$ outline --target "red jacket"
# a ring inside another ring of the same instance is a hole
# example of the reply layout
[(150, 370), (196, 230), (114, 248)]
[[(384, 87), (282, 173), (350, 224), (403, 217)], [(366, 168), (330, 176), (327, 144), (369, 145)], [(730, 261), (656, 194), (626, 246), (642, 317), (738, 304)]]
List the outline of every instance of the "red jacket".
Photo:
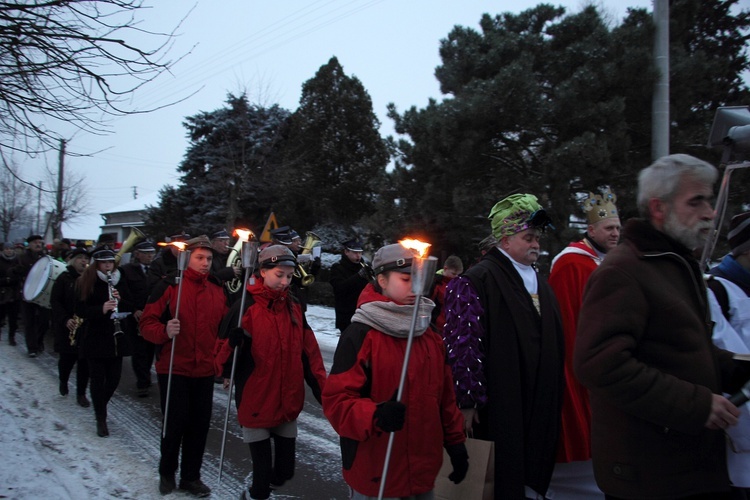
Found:
[[(251, 337), (251, 359), (246, 350), (247, 342), (239, 348), (235, 376), (238, 419), (241, 426), (251, 428), (270, 428), (296, 419), (303, 408), (306, 380), (318, 399), (326, 381), (326, 372), (315, 335), (306, 323), (299, 303), (291, 300), (287, 289), (280, 293), (271, 290), (263, 285), (262, 279), (256, 277), (256, 283), (247, 287), (253, 302), (243, 315), (242, 326)], [(226, 372), (224, 364), (231, 361), (233, 351), (227, 342), (222, 342), (216, 360), (216, 374)], [(292, 322), (292, 314), (297, 321)]]
[(174, 360), (172, 368), (172, 374), (193, 377), (206, 377), (214, 375), (214, 349), (221, 320), (228, 309), (222, 287), (209, 279), (209, 275), (199, 273), (189, 268), (184, 271), (179, 313), (180, 332), (173, 340), (168, 337), (166, 331), (166, 322), (175, 316), (179, 286), (173, 283), (155, 300), (146, 305), (139, 324), (142, 336), (152, 343), (164, 346), (155, 364), (157, 374), (169, 374), (171, 350), (174, 341)]
[[(354, 322), (343, 332), (337, 348), (332, 369), (323, 393), (324, 413), (341, 438), (344, 480), (356, 491), (367, 496), (377, 496), (389, 435), (376, 427), (373, 417), (377, 404), (391, 399), (398, 388), (407, 341), (381, 332), (361, 323)], [(399, 497), (417, 495), (433, 490), (434, 482), (442, 463), (442, 446), (464, 442), (463, 418), (456, 404), (451, 368), (446, 362), (445, 348), (441, 337), (429, 328), (422, 335), (414, 337), (402, 400), (406, 407), (406, 421), (403, 429), (395, 433), (394, 441), (385, 489), (385, 497)], [(368, 284), (360, 295), (359, 304), (376, 301), (390, 301)]]

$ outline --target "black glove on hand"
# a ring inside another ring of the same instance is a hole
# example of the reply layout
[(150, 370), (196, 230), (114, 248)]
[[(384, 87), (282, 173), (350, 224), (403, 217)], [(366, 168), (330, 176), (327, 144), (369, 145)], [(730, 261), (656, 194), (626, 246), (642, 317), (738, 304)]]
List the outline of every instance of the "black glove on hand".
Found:
[(448, 476), (450, 480), (456, 484), (458, 484), (463, 481), (466, 476), (469, 467), (467, 450), (464, 443), (458, 443), (460, 444), (446, 445), (445, 448), (450, 458), (453, 469), (453, 472)]
[(394, 432), (402, 429), (404, 425), (406, 406), (402, 403), (394, 400), (391, 400), (378, 404), (373, 416), (376, 424), (379, 428), (386, 432)]
[(229, 331), (228, 342), (230, 347), (234, 348), (241, 344), (244, 339), (251, 340), (249, 336), (245, 335), (245, 330), (241, 327), (236, 327)]

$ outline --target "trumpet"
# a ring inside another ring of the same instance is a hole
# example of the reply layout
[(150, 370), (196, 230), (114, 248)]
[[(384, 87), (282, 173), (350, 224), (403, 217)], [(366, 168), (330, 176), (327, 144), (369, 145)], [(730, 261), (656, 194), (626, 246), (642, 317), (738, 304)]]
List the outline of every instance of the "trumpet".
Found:
[(74, 327), (70, 330), (69, 337), (70, 346), (75, 346), (77, 341), (76, 336), (77, 330), (83, 323), (84, 319), (74, 314), (73, 319), (74, 323)]
[(358, 262), (362, 268), (360, 275), (366, 279), (370, 283), (375, 283), (376, 280), (374, 271), (371, 265), (363, 259)]
[[(121, 328), (119, 317), (119, 313), (117, 304), (112, 312), (112, 316), (114, 325), (114, 331), (113, 336), (118, 337), (124, 334)], [(117, 300), (114, 296), (114, 288), (111, 271), (107, 271), (107, 277), (109, 292), (109, 300)]]

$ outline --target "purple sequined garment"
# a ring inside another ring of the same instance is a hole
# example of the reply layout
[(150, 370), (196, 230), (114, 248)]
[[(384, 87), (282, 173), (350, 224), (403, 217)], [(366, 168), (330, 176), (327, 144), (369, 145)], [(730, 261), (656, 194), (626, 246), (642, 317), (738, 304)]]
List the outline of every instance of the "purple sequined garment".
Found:
[(444, 330), (444, 336), (449, 362), (452, 367), (457, 401), (459, 408), (471, 408), (484, 406), (487, 400), (485, 377), (483, 369), (484, 354), (482, 344), (485, 332), (480, 320), (484, 310), (477, 294), (468, 278), (459, 277), (450, 281), (447, 287), (445, 296), (446, 322)]

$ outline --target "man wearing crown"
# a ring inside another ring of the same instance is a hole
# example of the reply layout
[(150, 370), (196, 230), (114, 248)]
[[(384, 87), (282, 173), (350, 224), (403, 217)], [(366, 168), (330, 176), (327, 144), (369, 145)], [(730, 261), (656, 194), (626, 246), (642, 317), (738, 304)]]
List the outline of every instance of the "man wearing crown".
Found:
[(616, 196), (607, 188), (600, 194), (589, 193), (583, 203), (583, 209), (587, 215), (587, 230), (582, 239), (570, 244), (553, 259), (549, 283), (558, 301), (562, 318), (565, 338), (565, 391), (563, 397), (561, 438), (558, 445), (557, 460), (551, 486), (555, 492), (568, 498), (603, 498), (594, 480), (591, 458), (591, 411), (587, 389), (578, 382), (573, 373), (572, 357), (584, 288), (593, 272), (603, 260), (607, 252), (616, 246), (619, 240), (621, 225), (616, 206)]
[(500, 201), (492, 208), (489, 217), (496, 244), (485, 253), (481, 260), (460, 276), (450, 281), (446, 288), (444, 308), (446, 312), (444, 335), (449, 363), (453, 371), (457, 402), (462, 411), (467, 429), (474, 437), (495, 442), (495, 498), (543, 498), (547, 492), (555, 463), (556, 445), (558, 441), (562, 400), (564, 345), (562, 325), (555, 297), (545, 279), (537, 273), (534, 265), (541, 252), (539, 241), (542, 233), (551, 221), (535, 196), (528, 194), (514, 194)]

